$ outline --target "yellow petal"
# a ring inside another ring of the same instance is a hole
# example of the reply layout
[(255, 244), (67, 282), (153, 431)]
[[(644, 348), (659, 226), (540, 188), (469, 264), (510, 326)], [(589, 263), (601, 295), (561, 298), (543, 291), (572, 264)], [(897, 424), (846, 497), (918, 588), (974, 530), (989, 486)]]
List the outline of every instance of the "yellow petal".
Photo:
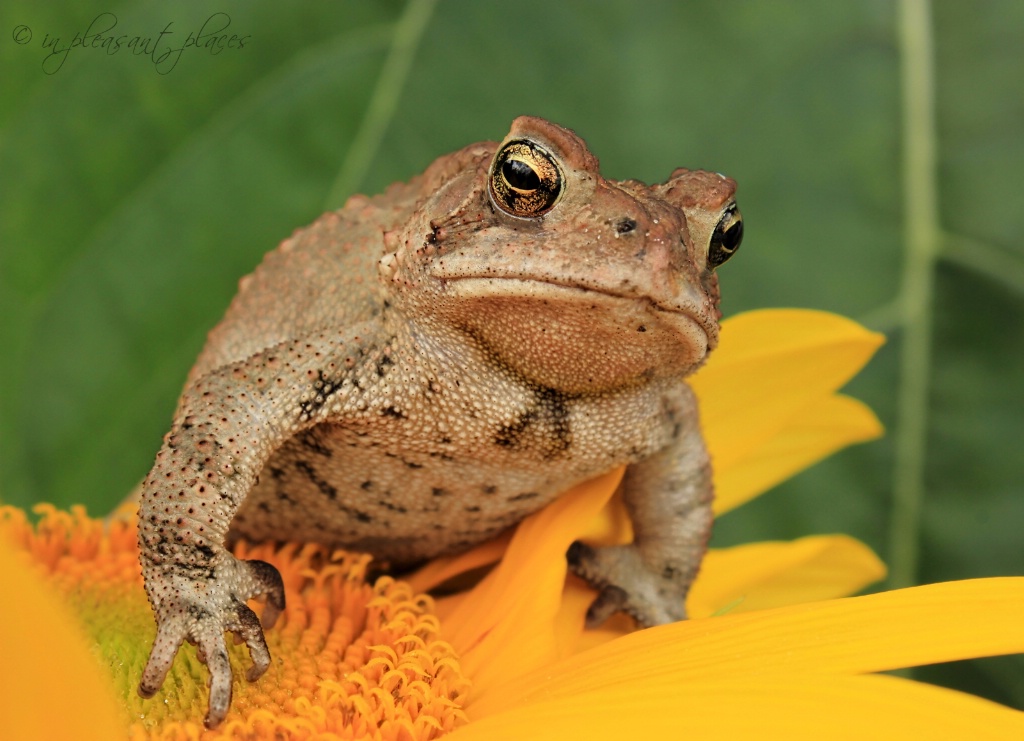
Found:
[(930, 585), (884, 593), (711, 618), (696, 619), (633, 633), (562, 661), (558, 665), (516, 680), (472, 705), (471, 717), (481, 717), (530, 700), (568, 697), (600, 687), (625, 686), (648, 679), (678, 682), (697, 682), (805, 672), (812, 675), (864, 673), (974, 657), (1024, 652), (1024, 634), (1020, 617), (1024, 612), (1024, 577), (983, 579)]
[(708, 551), (688, 600), (688, 613), (692, 618), (707, 617), (725, 610), (729, 612), (744, 612), (848, 596), (883, 578), (886, 572), (885, 566), (870, 548), (847, 535), (807, 537), (790, 542), (764, 542)]
[[(886, 572), (885, 566), (870, 548), (847, 535), (805, 537), (792, 542), (765, 542), (709, 551), (687, 601), (688, 613), (692, 618), (707, 617), (721, 612), (744, 612), (848, 596), (883, 578)], [(583, 630), (587, 610), (598, 593), (571, 573), (567, 578), (555, 624), (560, 658), (598, 645), (636, 630), (635, 622), (621, 614), (598, 629)]]
[(505, 553), (513, 533), (509, 531), (496, 538), (479, 545), (464, 553), (434, 559), (404, 579), (417, 592), (426, 592), (458, 576), (498, 562)]
[(723, 322), (720, 346), (711, 356), (708, 363), (692, 378), (692, 385), (700, 400), (703, 429), (716, 466), (730, 466), (763, 444), (795, 415), (814, 401), (824, 399), (851, 378), (867, 361), (885, 339), (880, 335), (869, 331), (852, 321), (829, 313), (805, 310), (762, 310), (735, 316)]
[(572, 489), (546, 508), (526, 519), (519, 525), (502, 562), (469, 593), (445, 619), (442, 628), (443, 634), (459, 651), (464, 672), (473, 678), (473, 697), (483, 693), (496, 683), (554, 661), (560, 654), (553, 620), (559, 609), (567, 567), (564, 554), (584, 526), (598, 514), (618, 484), (622, 471), (618, 470)]
[(1024, 738), (1024, 714), (1003, 706), (951, 690), (887, 676), (783, 677), (768, 680), (711, 680), (682, 684), (641, 678), (637, 683), (590, 689), (581, 693), (544, 700), (472, 721), (449, 737), (452, 741), (508, 741), (582, 738), (596, 740), (684, 738), (733, 740), (758, 738), (851, 740), (875, 739), (1015, 739)]
[(104, 741), (126, 737), (126, 731), (120, 720), (109, 678), (91, 652), (81, 630), (64, 603), (46, 589), (38, 575), (33, 573), (22, 554), (15, 553), (4, 539), (0, 538), (0, 574), (3, 578), (2, 590), (5, 596), (0, 613), (0, 651), (3, 667), (0, 673), (0, 736), (9, 739), (96, 739)]
[(716, 515), (720, 515), (753, 498), (808, 467), (847, 446), (879, 437), (884, 430), (874, 413), (861, 402), (842, 395), (832, 395), (813, 401), (789, 420), (783, 428), (747, 449), (742, 457), (724, 455), (720, 458), (712, 451), (715, 492), (714, 508)]

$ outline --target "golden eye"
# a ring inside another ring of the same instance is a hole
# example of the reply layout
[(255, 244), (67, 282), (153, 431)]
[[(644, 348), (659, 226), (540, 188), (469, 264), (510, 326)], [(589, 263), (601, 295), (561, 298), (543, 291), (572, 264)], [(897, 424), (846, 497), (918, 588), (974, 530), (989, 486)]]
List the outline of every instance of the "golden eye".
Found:
[(563, 181), (562, 173), (554, 157), (542, 147), (530, 140), (515, 140), (506, 144), (496, 155), (490, 171), (490, 192), (495, 205), (509, 215), (524, 218), (538, 217), (550, 211), (556, 203), (561, 193)]
[(707, 266), (713, 269), (728, 260), (740, 246), (743, 235), (743, 223), (742, 216), (736, 204), (732, 203), (727, 208), (715, 228), (708, 247)]

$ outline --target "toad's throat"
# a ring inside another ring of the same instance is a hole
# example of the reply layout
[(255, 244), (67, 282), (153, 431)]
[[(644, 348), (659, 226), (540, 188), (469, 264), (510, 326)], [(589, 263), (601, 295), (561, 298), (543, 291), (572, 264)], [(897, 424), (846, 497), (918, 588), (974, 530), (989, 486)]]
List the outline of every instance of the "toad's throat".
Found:
[(447, 319), (469, 334), (499, 362), (533, 384), (569, 393), (599, 393), (662, 379), (682, 377), (697, 368), (717, 339), (717, 325), (705, 320), (698, 306), (692, 310), (684, 302), (666, 311), (650, 298), (630, 293), (622, 296), (605, 290), (529, 279), (484, 277), (453, 280), (444, 285)]

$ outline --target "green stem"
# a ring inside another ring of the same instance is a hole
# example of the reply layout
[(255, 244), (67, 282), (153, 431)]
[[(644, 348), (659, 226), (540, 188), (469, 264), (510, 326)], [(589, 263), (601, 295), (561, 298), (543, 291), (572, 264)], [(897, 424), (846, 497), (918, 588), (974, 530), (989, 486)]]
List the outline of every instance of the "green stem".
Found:
[(893, 503), (889, 549), (891, 588), (911, 586), (917, 581), (921, 513), (925, 490), (924, 481), (926, 456), (934, 271), (940, 236), (937, 214), (936, 137), (931, 9), (928, 0), (900, 0), (900, 17), (902, 72), (905, 235), (905, 260), (901, 292), (904, 316), (893, 488)]
[(950, 262), (964, 267), (988, 278), (1018, 293), (1024, 293), (1024, 258), (1005, 249), (956, 234), (946, 233), (943, 237), (941, 257)]
[(856, 318), (857, 322), (870, 329), (888, 335), (902, 328), (904, 303), (902, 297), (898, 296), (890, 301)]
[(436, 4), (436, 0), (409, 0), (396, 25), (391, 45), (362, 120), (343, 163), (325, 201), (325, 207), (329, 210), (338, 208), (346, 198), (360, 187), (397, 107), (399, 97), (409, 73), (418, 47)]

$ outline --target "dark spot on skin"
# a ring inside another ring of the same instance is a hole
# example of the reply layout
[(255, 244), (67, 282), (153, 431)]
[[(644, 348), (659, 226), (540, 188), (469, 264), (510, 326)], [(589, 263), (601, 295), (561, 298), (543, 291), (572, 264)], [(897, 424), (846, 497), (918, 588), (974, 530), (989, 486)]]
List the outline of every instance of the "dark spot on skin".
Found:
[(539, 497), (540, 496), (538, 492), (524, 492), (508, 498), (507, 501), (512, 502), (523, 501)]
[(311, 386), (312, 399), (300, 402), (300, 420), (308, 420), (325, 405), (331, 396), (341, 388), (341, 381), (328, 379), (322, 371), (317, 371), (317, 378)]
[(497, 486), (493, 485), (487, 485), (482, 487), (482, 490), (485, 495), (494, 495), (497, 491)]
[(550, 460), (560, 457), (571, 445), (571, 436), (568, 403), (570, 397), (563, 393), (547, 387), (533, 387), (535, 403), (519, 417), (513, 424), (502, 426), (494, 437), (494, 444), (514, 449), (521, 448), (525, 437), (532, 428), (537, 431), (532, 434), (539, 439), (541, 449), (546, 460)]
[(299, 470), (326, 496), (332, 500), (336, 500), (338, 492), (336, 488), (326, 481), (320, 478), (310, 464), (304, 461), (297, 461), (295, 467)]
[(520, 446), (522, 436), (537, 416), (536, 409), (531, 409), (524, 412), (514, 423), (502, 426), (495, 435), (494, 442), (498, 446), (510, 448), (516, 448)]
[(553, 443), (545, 456), (546, 460), (556, 458), (570, 448), (572, 441), (570, 421), (569, 417), (568, 398), (565, 394), (550, 388), (541, 388), (535, 392), (541, 406), (549, 417), (553, 430)]
[(308, 480), (312, 483), (326, 496), (331, 500), (335, 502), (335, 506), (343, 513), (358, 520), (359, 522), (368, 523), (372, 522), (373, 518), (368, 514), (357, 509), (340, 504), (337, 500), (338, 490), (326, 481), (320, 478), (315, 470), (308, 462), (302, 461), (297, 461), (294, 466), (305, 475)]
[(196, 546), (196, 550), (204, 556), (206, 560), (210, 560), (213, 558), (214, 554), (212, 547), (206, 545)]
[(495, 527), (501, 528), (519, 522), (526, 517), (530, 513), (530, 509), (511, 509), (495, 515), (488, 516), (486, 521), (496, 523)]
[(436, 245), (439, 240), (439, 234), (441, 227), (438, 223), (431, 221), (430, 225), (431, 229), (431, 233), (425, 236), (425, 245)]
[(446, 436), (445, 436), (440, 439), (440, 443), (443, 444), (450, 444), (451, 442), (451, 438)]
[(378, 500), (377, 504), (391, 511), (403, 514), (409, 511), (404, 507), (399, 505), (395, 505), (385, 500)]
[(423, 464), (418, 463), (409, 461), (403, 460), (404, 465), (411, 469), (419, 469), (423, 468)]
[(617, 234), (626, 234), (636, 230), (637, 223), (634, 219), (626, 217), (618, 221), (616, 225), (616, 230)]
[(378, 361), (376, 365), (376, 372), (379, 377), (383, 377), (387, 373), (388, 367), (394, 365), (394, 361), (387, 355), (383, 355)]
[(385, 416), (389, 416), (400, 419), (407, 419), (407, 415), (403, 412), (397, 409), (394, 406), (390, 405), (381, 410), (381, 414)]
[(360, 487), (364, 490), (368, 490), (373, 486), (373, 482), (370, 480), (366, 480), (361, 483)]
[(195, 580), (214, 580), (216, 571), (207, 564), (181, 562), (177, 562), (174, 567), (177, 572), (181, 574), (187, 574), (188, 578)]
[(474, 505), (472, 506), (468, 506), (463, 509), (467, 512), (475, 513), (481, 511), (481, 507)]
[(332, 451), (324, 445), (316, 428), (314, 428), (300, 433), (296, 436), (300, 444), (322, 456), (329, 458), (332, 456)]
[(678, 574), (677, 569), (671, 566), (667, 566), (663, 569), (662, 576), (665, 580), (671, 580), (675, 578)]
[(197, 621), (202, 621), (208, 618), (210, 614), (208, 611), (194, 604), (189, 604), (186, 609), (190, 617)]
[[(258, 504), (258, 508), (264, 512), (270, 514), (271, 509), (268, 503), (264, 501)], [(236, 521), (240, 520), (240, 517), (236, 516)]]
[(645, 326), (644, 325), (640, 325), (637, 329), (637, 332), (641, 332), (642, 333), (647, 331)]
[(430, 490), (433, 497), (439, 497), (447, 495), (447, 491), (442, 488), (435, 487)]

